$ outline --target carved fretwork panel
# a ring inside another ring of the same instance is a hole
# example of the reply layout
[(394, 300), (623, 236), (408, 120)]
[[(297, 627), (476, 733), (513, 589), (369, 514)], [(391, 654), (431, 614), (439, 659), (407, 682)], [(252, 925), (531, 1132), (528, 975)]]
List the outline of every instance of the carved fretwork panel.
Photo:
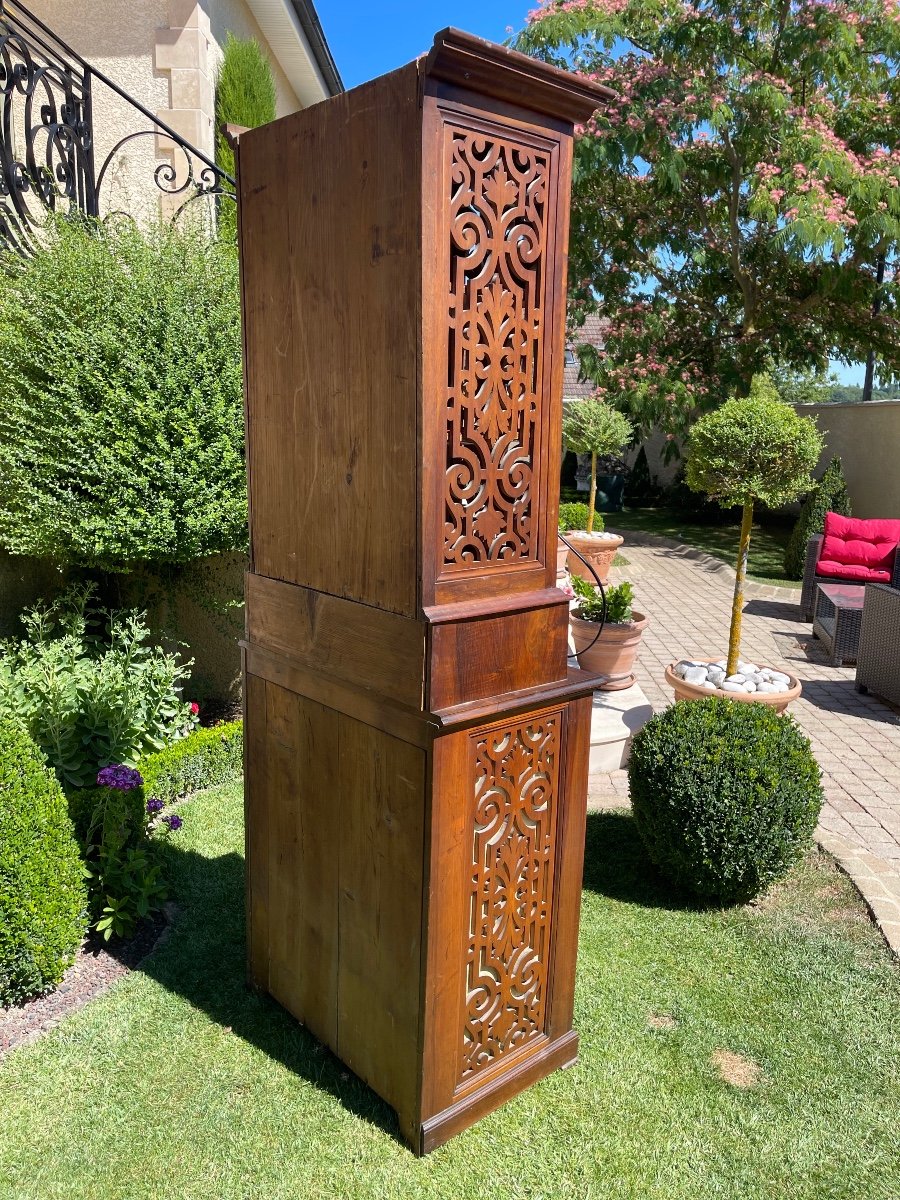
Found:
[(449, 269), (446, 418), (446, 460), (443, 511), (443, 576), (538, 561), (537, 491), (542, 451), (543, 350), (546, 319), (548, 200), (555, 163), (549, 150), (504, 136), (447, 122), (443, 130), (445, 197), (450, 244)]
[(556, 831), (562, 712), (534, 714), (509, 727), (477, 732), (470, 737), (475, 795), (465, 986), (460, 1083), (465, 1084), (480, 1071), (545, 1032)]

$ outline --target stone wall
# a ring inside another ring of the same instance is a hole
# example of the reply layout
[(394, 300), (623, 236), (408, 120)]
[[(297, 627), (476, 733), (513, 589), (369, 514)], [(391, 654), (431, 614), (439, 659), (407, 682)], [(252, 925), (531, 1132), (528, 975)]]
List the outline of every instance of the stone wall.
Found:
[[(240, 697), (240, 651), (238, 643), (243, 634), (243, 590), (246, 558), (235, 554), (204, 558), (173, 571), (146, 570), (122, 577), (113, 603), (148, 609), (150, 625), (158, 633), (161, 643), (195, 659), (189, 689), (191, 698), (233, 701)], [(0, 638), (16, 637), (20, 632), (18, 614), (38, 601), (53, 599), (71, 582), (69, 575), (44, 561), (0, 553)]]
[(813, 416), (826, 436), (826, 448), (816, 473), (821, 474), (832, 455), (840, 456), (854, 515), (863, 518), (900, 518), (900, 399), (858, 404), (797, 405), (796, 410), (803, 415)]

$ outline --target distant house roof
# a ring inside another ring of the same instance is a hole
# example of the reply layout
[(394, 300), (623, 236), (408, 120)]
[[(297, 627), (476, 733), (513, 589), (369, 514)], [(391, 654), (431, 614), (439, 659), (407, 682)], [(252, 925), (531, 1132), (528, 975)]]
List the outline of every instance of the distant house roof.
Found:
[(312, 0), (246, 0), (268, 43), (304, 107), (343, 91), (344, 87), (325, 37)]
[(588, 395), (593, 391), (594, 385), (589, 381), (579, 381), (580, 365), (576, 350), (577, 345), (591, 344), (601, 350), (605, 344), (604, 331), (609, 321), (598, 314), (591, 314), (586, 317), (584, 324), (573, 332), (573, 337), (566, 342), (566, 357), (564, 369), (563, 399), (578, 399)]

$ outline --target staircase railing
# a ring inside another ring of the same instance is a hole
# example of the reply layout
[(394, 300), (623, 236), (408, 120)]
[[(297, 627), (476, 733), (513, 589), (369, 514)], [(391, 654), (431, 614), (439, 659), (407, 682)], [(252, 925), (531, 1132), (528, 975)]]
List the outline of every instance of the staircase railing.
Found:
[[(192, 202), (202, 198), (235, 199), (235, 181), (230, 175), (107, 76), (87, 62), (17, 0), (0, 0), (0, 244), (27, 255), (48, 211), (101, 216), (113, 211), (104, 194), (114, 163), (126, 145), (145, 138), (157, 138), (151, 184), (160, 194), (170, 197), (173, 220)], [(122, 133), (98, 163), (94, 123), (95, 100), (102, 88), (125, 102), (138, 127)], [(155, 162), (161, 152), (169, 155), (169, 161)]]

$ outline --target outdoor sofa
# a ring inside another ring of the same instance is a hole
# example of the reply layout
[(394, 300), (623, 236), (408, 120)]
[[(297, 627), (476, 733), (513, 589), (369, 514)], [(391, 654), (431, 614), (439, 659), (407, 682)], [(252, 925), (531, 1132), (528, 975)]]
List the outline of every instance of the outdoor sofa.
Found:
[(825, 515), (824, 532), (811, 538), (807, 547), (800, 606), (800, 620), (811, 621), (815, 610), (817, 584), (821, 582), (839, 582), (850, 585), (885, 584), (900, 589), (900, 520), (849, 518), (830, 512)]
[(870, 691), (892, 703), (900, 706), (900, 589), (883, 584), (867, 584), (865, 593), (857, 661), (856, 689), (863, 692)]

